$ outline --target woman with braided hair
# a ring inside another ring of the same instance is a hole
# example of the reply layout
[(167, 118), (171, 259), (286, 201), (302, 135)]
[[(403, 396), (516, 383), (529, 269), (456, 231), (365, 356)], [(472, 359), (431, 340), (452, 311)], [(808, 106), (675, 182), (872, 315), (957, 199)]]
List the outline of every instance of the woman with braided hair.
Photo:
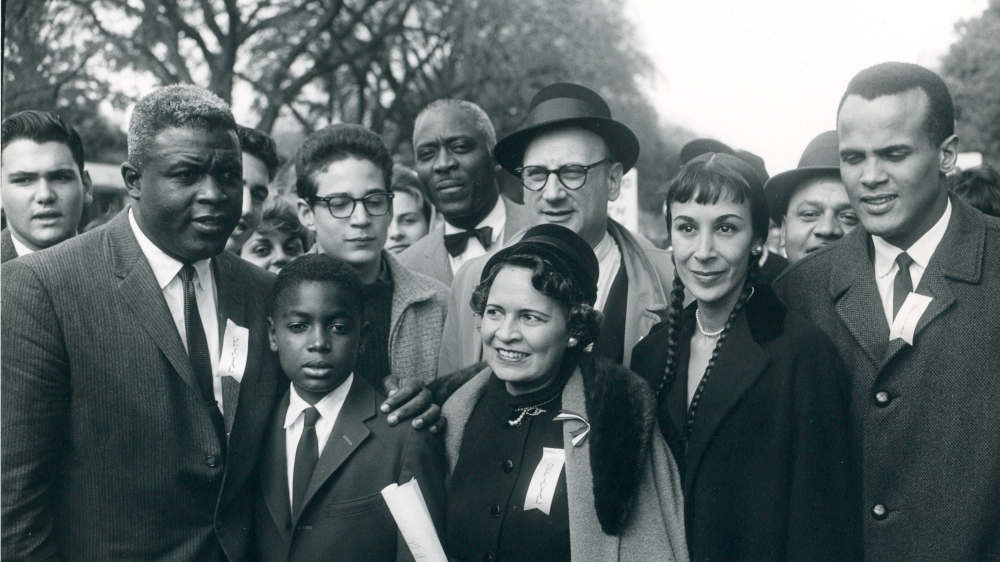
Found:
[[(631, 368), (649, 382), (656, 396), (659, 425), (680, 467), (684, 494), (686, 529), (691, 560), (850, 560), (860, 558), (860, 508), (848, 434), (848, 375), (828, 338), (807, 320), (785, 308), (768, 286), (755, 278), (769, 222), (761, 181), (750, 166), (732, 155), (709, 153), (691, 160), (669, 184), (664, 210), (671, 235), (675, 273), (669, 313), (633, 349)], [(695, 300), (684, 308), (686, 290)]]

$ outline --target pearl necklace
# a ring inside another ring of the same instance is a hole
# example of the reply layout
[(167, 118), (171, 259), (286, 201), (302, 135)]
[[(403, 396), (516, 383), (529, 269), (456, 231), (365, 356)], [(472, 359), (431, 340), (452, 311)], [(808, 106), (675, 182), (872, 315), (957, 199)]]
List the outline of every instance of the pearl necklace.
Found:
[(720, 336), (725, 329), (725, 327), (713, 332), (706, 331), (703, 327), (700, 315), (700, 309), (696, 309), (695, 316), (696, 314), (696, 322), (697, 328), (701, 335), (710, 338), (716, 338)]

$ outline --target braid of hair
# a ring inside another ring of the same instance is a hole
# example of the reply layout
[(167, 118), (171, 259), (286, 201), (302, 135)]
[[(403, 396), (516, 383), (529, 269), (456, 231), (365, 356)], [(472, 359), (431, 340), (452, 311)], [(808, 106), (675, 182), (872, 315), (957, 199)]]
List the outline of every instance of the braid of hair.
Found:
[(668, 312), (667, 325), (667, 352), (665, 366), (663, 375), (655, 390), (655, 395), (658, 400), (663, 389), (671, 383), (676, 375), (677, 360), (679, 343), (679, 335), (681, 331), (681, 319), (683, 308), (685, 287), (679, 276), (675, 274), (671, 296), (670, 308)]
[(703, 375), (696, 389), (689, 406), (684, 431), (685, 441), (690, 438), (697, 409), (708, 380), (726, 339), (736, 318), (753, 294), (753, 283), (749, 274), (740, 296), (733, 308), (716, 343)]

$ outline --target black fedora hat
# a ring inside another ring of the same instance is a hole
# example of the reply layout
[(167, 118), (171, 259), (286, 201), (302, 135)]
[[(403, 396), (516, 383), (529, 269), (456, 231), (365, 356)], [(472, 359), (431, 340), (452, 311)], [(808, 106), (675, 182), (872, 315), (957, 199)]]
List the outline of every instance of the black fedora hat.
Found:
[(789, 201), (795, 190), (805, 182), (814, 178), (824, 176), (831, 176), (840, 179), (840, 164), (837, 131), (831, 130), (819, 134), (808, 144), (803, 153), (796, 169), (785, 171), (770, 178), (765, 185), (765, 193), (771, 217), (777, 224), (781, 224), (786, 213)]
[(638, 158), (639, 144), (637, 137), (627, 126), (613, 119), (608, 105), (602, 97), (591, 89), (572, 83), (557, 83), (542, 88), (532, 99), (527, 117), (518, 129), (502, 138), (494, 147), (494, 157), (503, 168), (513, 173), (514, 169), (521, 166), (525, 149), (531, 139), (541, 131), (561, 126), (577, 126), (590, 130), (604, 139), (615, 160), (621, 163), (626, 172), (634, 166)]

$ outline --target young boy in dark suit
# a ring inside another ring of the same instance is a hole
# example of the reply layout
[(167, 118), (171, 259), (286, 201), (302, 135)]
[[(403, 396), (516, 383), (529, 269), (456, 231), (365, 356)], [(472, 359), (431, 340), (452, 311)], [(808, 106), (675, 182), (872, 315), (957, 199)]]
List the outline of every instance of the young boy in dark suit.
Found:
[(413, 430), (406, 424), (390, 427), (377, 409), (383, 398), (354, 368), (364, 337), (361, 282), (349, 265), (322, 253), (300, 256), (282, 269), (275, 284), (270, 304), (269, 327), (270, 348), (278, 353), (281, 368), (291, 381), (290, 388), (276, 410), (267, 436), (260, 469), (262, 492), (257, 503), (255, 526), (258, 556), (261, 560), (412, 560), (380, 492), (386, 486), (416, 478), (438, 530), (442, 528), (444, 456), (438, 436)]

